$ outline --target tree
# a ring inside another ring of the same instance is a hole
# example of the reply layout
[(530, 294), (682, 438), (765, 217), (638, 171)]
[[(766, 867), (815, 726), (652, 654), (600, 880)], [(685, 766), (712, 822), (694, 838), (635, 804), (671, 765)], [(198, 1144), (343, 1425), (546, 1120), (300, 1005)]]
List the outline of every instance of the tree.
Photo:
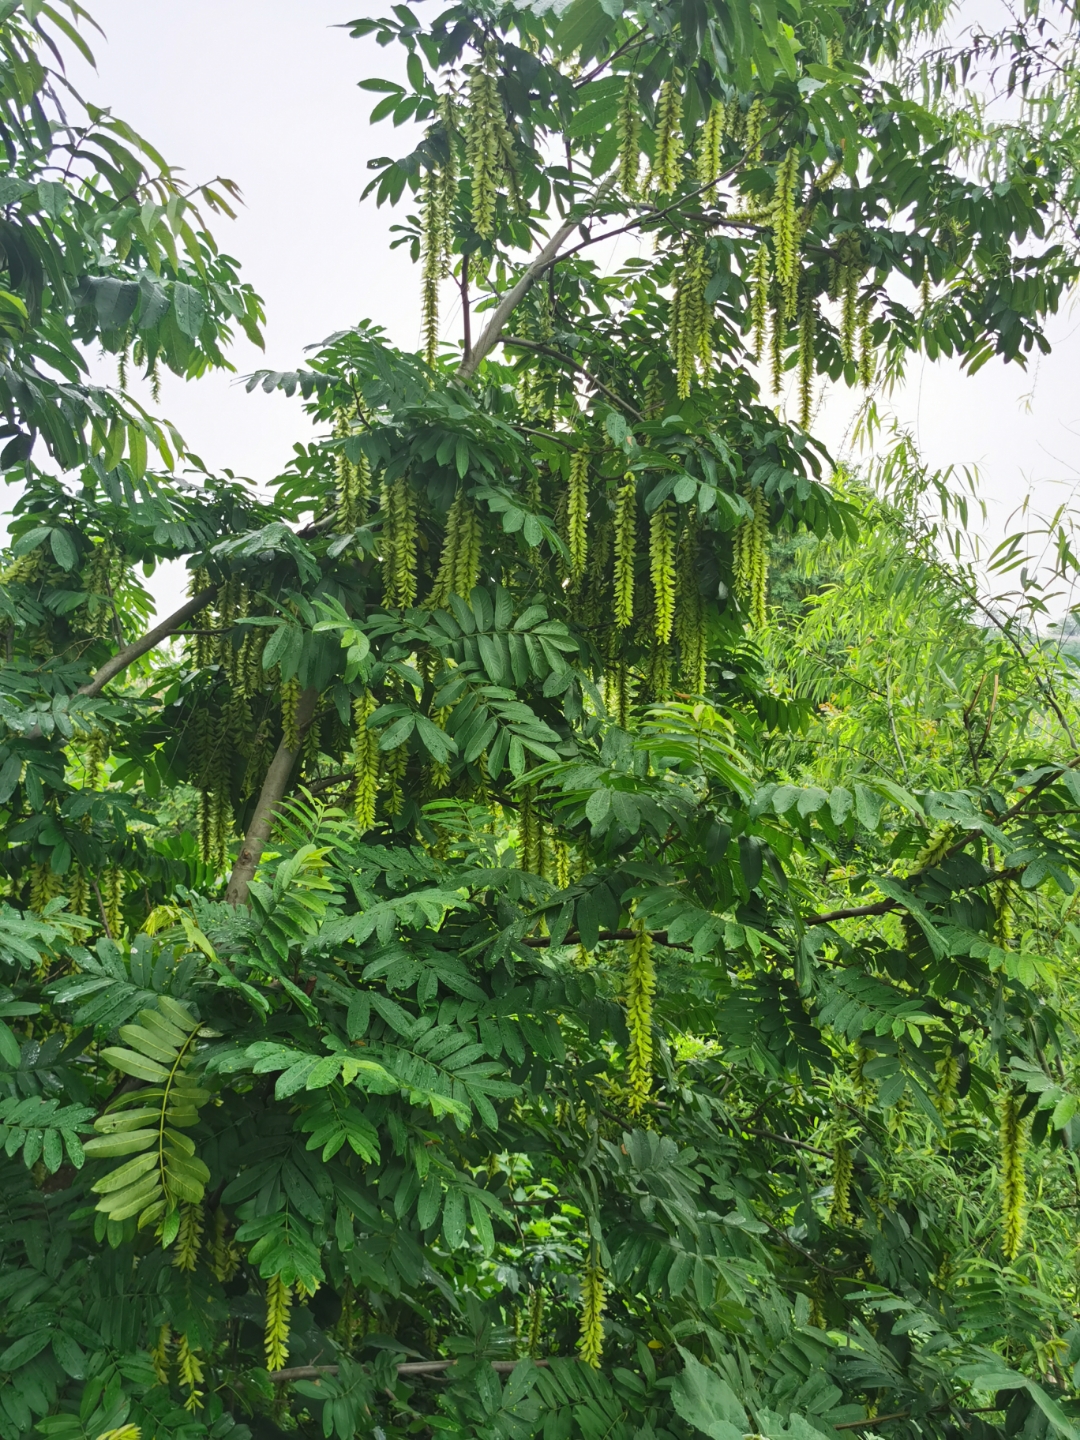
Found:
[[(1069, 1434), (1075, 1276), (1058, 1209), (1075, 1193), (1075, 1045), (1069, 1029), (1077, 789), (1070, 676), (935, 548), (924, 496), (955, 500), (897, 448), (882, 497), (838, 479), (807, 428), (817, 372), (851, 383), (898, 376), (911, 349), (1022, 360), (1075, 274), (1070, 52), (1021, 23), (1013, 34), (1042, 51), (1010, 81), (1039, 111), (979, 132), (963, 120), (936, 9), (694, 6), (637, 12), (579, 0), (565, 10), (457, 8), (424, 25), (404, 7), (352, 30), (405, 46), (409, 91), (380, 78), (374, 117), (425, 122), (423, 143), (374, 179), (379, 199), (420, 198), (401, 235), (422, 266), (427, 354), (405, 354), (364, 324), (329, 338), (306, 369), (249, 381), (298, 395), (319, 427), (263, 504), (229, 480), (188, 488), (131, 437), (162, 430), (124, 395), (69, 383), (47, 424), (13, 383), (8, 477), (20, 484), (2, 593), (8, 630), (0, 778), (5, 833), (0, 1128), (4, 1149), (0, 1435), (89, 1440), (243, 1432), (488, 1434), (826, 1437), (890, 1424), (921, 1433)], [(23, 3), (1, 21), (13, 67), (6, 83), (17, 226), (59, 258), (34, 304), (31, 270), (6, 248), (11, 294), (27, 313), (4, 358), (45, 392), (68, 334), (192, 373), (222, 360), (226, 315), (255, 326), (259, 305), (204, 233), (185, 232), (186, 196), (155, 206), (171, 172), (104, 112), (87, 113), (118, 174), (72, 168), (60, 197), (37, 181), (67, 143), (39, 21), (80, 42), (66, 15)], [(766, 600), (769, 534), (810, 534), (820, 600), (771, 631)], [(191, 570), (191, 600), (136, 640), (150, 606), (133, 568), (180, 556)], [(759, 394), (750, 353), (798, 374), (801, 424), (785, 424)], [(462, 297), (464, 347), (439, 350), (436, 302), (451, 273)], [(650, 235), (655, 251), (604, 273), (589, 251), (617, 233)], [(894, 642), (884, 700), (859, 640), (887, 624)], [(30, 441), (39, 429), (64, 474), (41, 469)], [(928, 702), (949, 721), (913, 745)]]

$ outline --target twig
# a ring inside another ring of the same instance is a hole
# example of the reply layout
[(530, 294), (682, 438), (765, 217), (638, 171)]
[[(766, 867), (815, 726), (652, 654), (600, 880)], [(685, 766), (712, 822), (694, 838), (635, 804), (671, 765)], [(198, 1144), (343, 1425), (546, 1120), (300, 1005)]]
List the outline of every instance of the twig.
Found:
[(79, 694), (92, 698), (96, 697), (108, 682), (132, 663), (167, 638), (187, 620), (207, 606), (216, 596), (219, 587), (215, 585), (202, 590), (156, 626), (138, 639), (125, 646), (103, 664), (88, 684), (79, 688)]
[[(641, 932), (628, 928), (615, 930), (599, 931), (597, 941), (632, 940)], [(692, 947), (686, 944), (668, 942), (667, 930), (646, 931), (654, 942), (671, 949), (690, 951)], [(531, 948), (548, 948), (552, 943), (550, 936), (524, 937), (517, 942)], [(576, 932), (569, 932), (559, 944), (566, 945), (580, 943), (580, 935)]]
[(110, 940), (114, 938), (108, 923), (106, 911), (98, 884), (94, 875), (91, 872), (88, 877), (93, 890), (97, 899), (100, 916), (105, 934)]
[(621, 398), (588, 370), (585, 366), (551, 346), (523, 338), (507, 336), (503, 338), (502, 345), (529, 349), (555, 359), (581, 374), (589, 383), (619, 407), (641, 422), (645, 418), (640, 411)]

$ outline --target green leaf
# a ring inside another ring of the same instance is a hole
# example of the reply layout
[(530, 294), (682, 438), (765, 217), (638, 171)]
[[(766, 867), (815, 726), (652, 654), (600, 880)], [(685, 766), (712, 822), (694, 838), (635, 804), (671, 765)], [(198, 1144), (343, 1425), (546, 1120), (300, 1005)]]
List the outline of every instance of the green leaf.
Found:
[(729, 1385), (716, 1372), (705, 1367), (691, 1353), (680, 1346), (679, 1351), (684, 1363), (684, 1369), (674, 1380), (671, 1391), (673, 1405), (680, 1417), (713, 1440), (742, 1440), (748, 1428), (746, 1415)]
[(206, 306), (203, 297), (198, 290), (184, 282), (178, 281), (174, 284), (172, 295), (173, 309), (177, 324), (182, 333), (193, 340), (198, 338), (202, 329), (206, 315)]

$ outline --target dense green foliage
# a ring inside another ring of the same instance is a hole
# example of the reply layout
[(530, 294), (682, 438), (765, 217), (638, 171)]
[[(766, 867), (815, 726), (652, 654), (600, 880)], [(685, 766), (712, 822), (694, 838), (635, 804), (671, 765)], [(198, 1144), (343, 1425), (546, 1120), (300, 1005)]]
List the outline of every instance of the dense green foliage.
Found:
[[(401, 236), (421, 264), (427, 353), (403, 354), (368, 324), (331, 336), (305, 369), (250, 378), (298, 397), (317, 427), (265, 502), (233, 481), (180, 482), (162, 428), (124, 393), (85, 383), (89, 341), (148, 371), (220, 366), (232, 321), (256, 335), (261, 310), (154, 152), (105, 111), (72, 128), (45, 60), (87, 17), (26, 0), (1, 9), (5, 321), (0, 339), (11, 545), (0, 582), (7, 651), (0, 696), (0, 1438), (74, 1440), (427, 1434), (554, 1440), (839, 1440), (845, 1434), (1072, 1436), (1080, 1346), (1074, 1230), (1079, 1132), (1074, 1006), (1077, 713), (1070, 660), (1031, 638), (1051, 602), (1014, 535), (990, 567), (1018, 592), (990, 595), (963, 550), (967, 499), (898, 441), (880, 475), (838, 476), (808, 429), (817, 375), (868, 385), (899, 376), (910, 352), (1021, 359), (1076, 276), (1072, 14), (1037, 11), (954, 57), (937, 7), (818, 3), (457, 7), (423, 23), (405, 7), (350, 28), (404, 48), (409, 89), (376, 77), (376, 116), (425, 122), (419, 148), (375, 167), (379, 200), (420, 199)], [(192, 599), (152, 631), (142, 574), (182, 558)], [(751, 355), (797, 373), (798, 426), (780, 419), (758, 390)], [(962, 78), (981, 64), (1017, 107), (993, 125), (969, 105)], [(653, 250), (604, 273), (588, 247), (623, 230), (651, 236)], [(438, 291), (455, 279), (467, 324), (461, 348), (439, 343)], [(1059, 577), (1078, 568), (1062, 520), (1051, 529)], [(769, 549), (788, 567), (769, 600)]]

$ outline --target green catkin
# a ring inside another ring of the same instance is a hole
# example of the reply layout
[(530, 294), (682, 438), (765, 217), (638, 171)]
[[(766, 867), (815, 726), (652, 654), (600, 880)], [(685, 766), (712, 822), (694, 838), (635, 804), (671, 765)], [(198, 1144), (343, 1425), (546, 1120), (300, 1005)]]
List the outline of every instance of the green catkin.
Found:
[[(81, 866), (75, 865), (71, 870), (68, 885), (68, 911), (71, 916), (78, 917), (87, 917), (89, 912), (90, 891), (85, 874)], [(85, 935), (86, 931), (80, 928), (78, 934)]]
[(912, 860), (909, 871), (909, 875), (917, 875), (938, 865), (947, 855), (952, 846), (956, 832), (953, 826), (946, 824), (938, 827), (933, 831)]
[(634, 683), (628, 666), (625, 661), (616, 660), (606, 669), (604, 677), (604, 706), (620, 728), (629, 730), (631, 710), (634, 698)]
[(960, 1069), (959, 1058), (951, 1049), (936, 1063), (936, 1073), (938, 1108), (942, 1115), (948, 1115), (954, 1107), (959, 1083)]
[(605, 1306), (605, 1277), (595, 1248), (592, 1244), (581, 1283), (580, 1337), (578, 1343), (578, 1355), (583, 1362), (595, 1369), (599, 1369), (601, 1364), (604, 1338), (602, 1317)]
[(849, 261), (840, 268), (840, 352), (845, 364), (855, 364), (855, 338), (858, 332), (858, 283), (861, 274), (854, 262)]
[(81, 574), (83, 588), (87, 594), (85, 628), (88, 633), (100, 638), (108, 636), (113, 628), (114, 610), (113, 600), (115, 572), (118, 553), (112, 543), (106, 540), (94, 546), (92, 553)]
[(871, 387), (875, 378), (876, 362), (871, 324), (873, 299), (869, 294), (862, 301), (859, 306), (858, 328), (859, 344), (858, 370), (860, 383), (866, 390)]
[(176, 1359), (178, 1382), (189, 1391), (184, 1401), (184, 1408), (192, 1412), (200, 1408), (203, 1392), (198, 1388), (203, 1379), (202, 1363), (197, 1348), (190, 1346), (187, 1334), (181, 1334), (178, 1341)]
[[(189, 642), (190, 657), (193, 668), (202, 669), (213, 663), (214, 645), (214, 637), (203, 633), (196, 633)], [(211, 584), (209, 572), (203, 567), (192, 572), (188, 588), (189, 595), (193, 597)], [(204, 609), (193, 618), (200, 632), (210, 629), (208, 609)]]
[(386, 754), (384, 767), (386, 780), (385, 795), (385, 809), (388, 817), (395, 818), (403, 813), (405, 802), (404, 782), (408, 766), (409, 751), (407, 743), (394, 748)]
[(106, 925), (111, 936), (115, 939), (120, 937), (124, 931), (123, 914), (123, 899), (125, 888), (125, 876), (123, 871), (110, 866), (103, 872), (100, 887)]
[(671, 78), (663, 82), (659, 92), (653, 163), (650, 173), (648, 189), (663, 194), (670, 194), (677, 188), (681, 177), (681, 158), (683, 146), (682, 129), (683, 101), (680, 76), (676, 72)]
[(924, 270), (920, 284), (920, 305), (923, 316), (925, 316), (929, 308), (931, 300), (931, 282), (930, 275), (928, 270)]
[(637, 82), (633, 75), (628, 74), (625, 78), (620, 100), (617, 122), (619, 149), (618, 184), (625, 195), (632, 198), (638, 196), (640, 185), (640, 132), (641, 126)]
[(1024, 1159), (1025, 1139), (1024, 1126), (1019, 1114), (1020, 1104), (1017, 1096), (1010, 1091), (1003, 1097), (1000, 1107), (1001, 1184), (1002, 1204), (1002, 1250), (1007, 1260), (1012, 1261), (1019, 1254), (1026, 1224)]
[(180, 1208), (179, 1227), (175, 1244), (175, 1250), (172, 1263), (178, 1269), (191, 1272), (196, 1269), (200, 1250), (203, 1227), (202, 1205), (193, 1203), (183, 1203)]
[(696, 244), (688, 248), (671, 305), (669, 346), (676, 365), (678, 396), (682, 400), (689, 396), (692, 382), (699, 366), (706, 374), (712, 360), (711, 319), (705, 296), (709, 275), (704, 245)]
[(542, 1355), (543, 1322), (545, 1305), (545, 1293), (542, 1285), (531, 1286), (529, 1295), (528, 1324), (526, 1347), (526, 1355), (535, 1359)]
[(691, 695), (702, 695), (705, 689), (707, 652), (704, 602), (699, 590), (697, 558), (698, 542), (696, 516), (690, 515), (679, 540), (676, 574), (675, 636), (679, 649), (681, 683)]
[(770, 336), (770, 380), (773, 393), (778, 396), (782, 389), (784, 366), (784, 349), (787, 336), (787, 326), (783, 302), (779, 288), (774, 284), (772, 288), (772, 320)]
[[(369, 473), (366, 460), (362, 459), (357, 465), (348, 459), (343, 449), (340, 445), (333, 453), (337, 498), (335, 528), (338, 534), (348, 534), (360, 525), (365, 517)], [(351, 427), (347, 413), (343, 408), (336, 412), (333, 434), (335, 439), (343, 442), (351, 435)]]
[(737, 142), (742, 139), (745, 127), (745, 117), (737, 93), (730, 96), (723, 106), (723, 134)]
[(272, 1276), (267, 1282), (264, 1345), (267, 1371), (272, 1372), (283, 1369), (287, 1360), (290, 1325), (289, 1318), (292, 1301), (291, 1287), (282, 1281), (281, 1276)]
[(515, 202), (520, 203), (513, 145), (501, 99), (498, 92), (498, 55), (495, 47), (490, 45), (485, 50), (482, 63), (473, 69), (469, 83), (466, 129), (466, 152), (472, 175), (471, 198), (472, 222), (478, 234), (490, 239), (495, 229), (497, 195), (500, 183), (505, 184)]
[(760, 164), (762, 159), (762, 131), (765, 112), (763, 102), (757, 97), (751, 104), (746, 115), (743, 143), (747, 162), (751, 164)]
[(535, 787), (527, 786), (523, 788), (518, 818), (518, 865), (523, 871), (542, 876), (545, 870), (545, 859), (542, 821), (536, 806)]
[(636, 537), (636, 481), (632, 472), (628, 472), (617, 491), (615, 519), (614, 602), (615, 625), (621, 629), (628, 627), (633, 619)]
[(415, 497), (406, 477), (402, 476), (382, 488), (381, 502), (384, 513), (383, 540), (383, 575), (384, 585), (383, 606), (407, 608), (415, 604), (417, 592), (417, 544), (418, 532)]
[(567, 541), (570, 558), (570, 573), (575, 580), (584, 573), (588, 555), (588, 478), (589, 456), (586, 450), (578, 450), (571, 458), (568, 484), (567, 505)]
[(451, 594), (457, 594), (466, 599), (479, 579), (481, 533), (479, 516), (473, 503), (466, 495), (463, 489), (459, 489), (448, 513), (439, 568), (428, 602), (434, 608), (445, 607)]
[(653, 997), (656, 983), (655, 969), (652, 957), (653, 940), (643, 923), (634, 926), (636, 933), (627, 950), (626, 1022), (629, 1036), (627, 1104), (630, 1115), (639, 1116), (651, 1097), (653, 1049), (652, 1032)]
[(167, 1325), (162, 1325), (159, 1329), (156, 1342), (149, 1352), (152, 1366), (158, 1383), (162, 1385), (168, 1384), (170, 1363), (169, 1356), (169, 1351), (171, 1344), (171, 1328)]
[(301, 690), (299, 682), (295, 677), (282, 683), (280, 696), (281, 710), (282, 740), (286, 748), (294, 753), (300, 749), (300, 736), (298, 726), (298, 713)]
[(31, 909), (38, 913), (42, 912), (51, 900), (62, 893), (63, 885), (61, 877), (53, 873), (48, 863), (35, 863), (30, 868), (29, 903)]
[(753, 517), (741, 522), (735, 532), (733, 542), (733, 569), (736, 595), (746, 610), (751, 624), (758, 630), (765, 628), (767, 617), (767, 590), (768, 568), (767, 552), (768, 530), (768, 505), (761, 486), (748, 485), (744, 492), (753, 509)]
[(656, 639), (665, 645), (671, 638), (675, 609), (676, 585), (675, 560), (675, 527), (671, 503), (665, 500), (653, 513), (650, 519), (649, 545), (650, 567), (654, 601), (654, 627)]
[(770, 254), (768, 245), (763, 242), (756, 252), (751, 270), (750, 283), (750, 312), (753, 355), (755, 362), (760, 363), (765, 354), (771, 278)]
[(799, 330), (798, 394), (799, 402), (798, 424), (805, 430), (809, 428), (813, 403), (813, 380), (815, 369), (815, 337), (817, 314), (815, 301), (810, 297), (804, 297), (800, 306)]
[(774, 194), (769, 216), (774, 238), (775, 274), (779, 290), (781, 310), (785, 321), (796, 314), (798, 295), (800, 226), (796, 200), (799, 163), (799, 152), (793, 146), (787, 152), (777, 168)]
[(354, 817), (361, 834), (371, 829), (375, 824), (381, 755), (376, 732), (368, 728), (368, 721), (378, 705), (370, 691), (366, 690), (353, 701), (354, 736), (352, 755), (352, 768), (355, 776)]
[(227, 1232), (227, 1218), (224, 1208), (219, 1206), (214, 1214), (213, 1228), (208, 1247), (208, 1253), (210, 1268), (219, 1282), (225, 1283), (232, 1279), (240, 1265), (240, 1254)]
[(725, 111), (723, 105), (714, 103), (699, 134), (697, 150), (697, 178), (700, 184), (706, 186), (713, 186), (719, 178), (722, 141), (725, 127)]
[(439, 333), (439, 283), (442, 275), (445, 243), (442, 191), (435, 171), (429, 168), (424, 174), (421, 185), (421, 327), (424, 357), (428, 366), (434, 366), (437, 358)]
[[(450, 763), (446, 761), (432, 759), (429, 768), (429, 783), (432, 791), (438, 792), (446, 789), (450, 782), (451, 776)], [(441, 707), (433, 710), (431, 716), (432, 721), (440, 730), (445, 731), (447, 723), (452, 712), (450, 707)]]
[(663, 415), (664, 408), (665, 392), (664, 380), (658, 369), (652, 369), (648, 375), (644, 388), (644, 412), (647, 418), (652, 419), (658, 418)]
[(834, 1144), (832, 1158), (832, 1180), (833, 1192), (830, 1213), (830, 1222), (835, 1225), (848, 1225), (852, 1224), (851, 1191), (854, 1169), (851, 1151), (846, 1141), (839, 1137)]

